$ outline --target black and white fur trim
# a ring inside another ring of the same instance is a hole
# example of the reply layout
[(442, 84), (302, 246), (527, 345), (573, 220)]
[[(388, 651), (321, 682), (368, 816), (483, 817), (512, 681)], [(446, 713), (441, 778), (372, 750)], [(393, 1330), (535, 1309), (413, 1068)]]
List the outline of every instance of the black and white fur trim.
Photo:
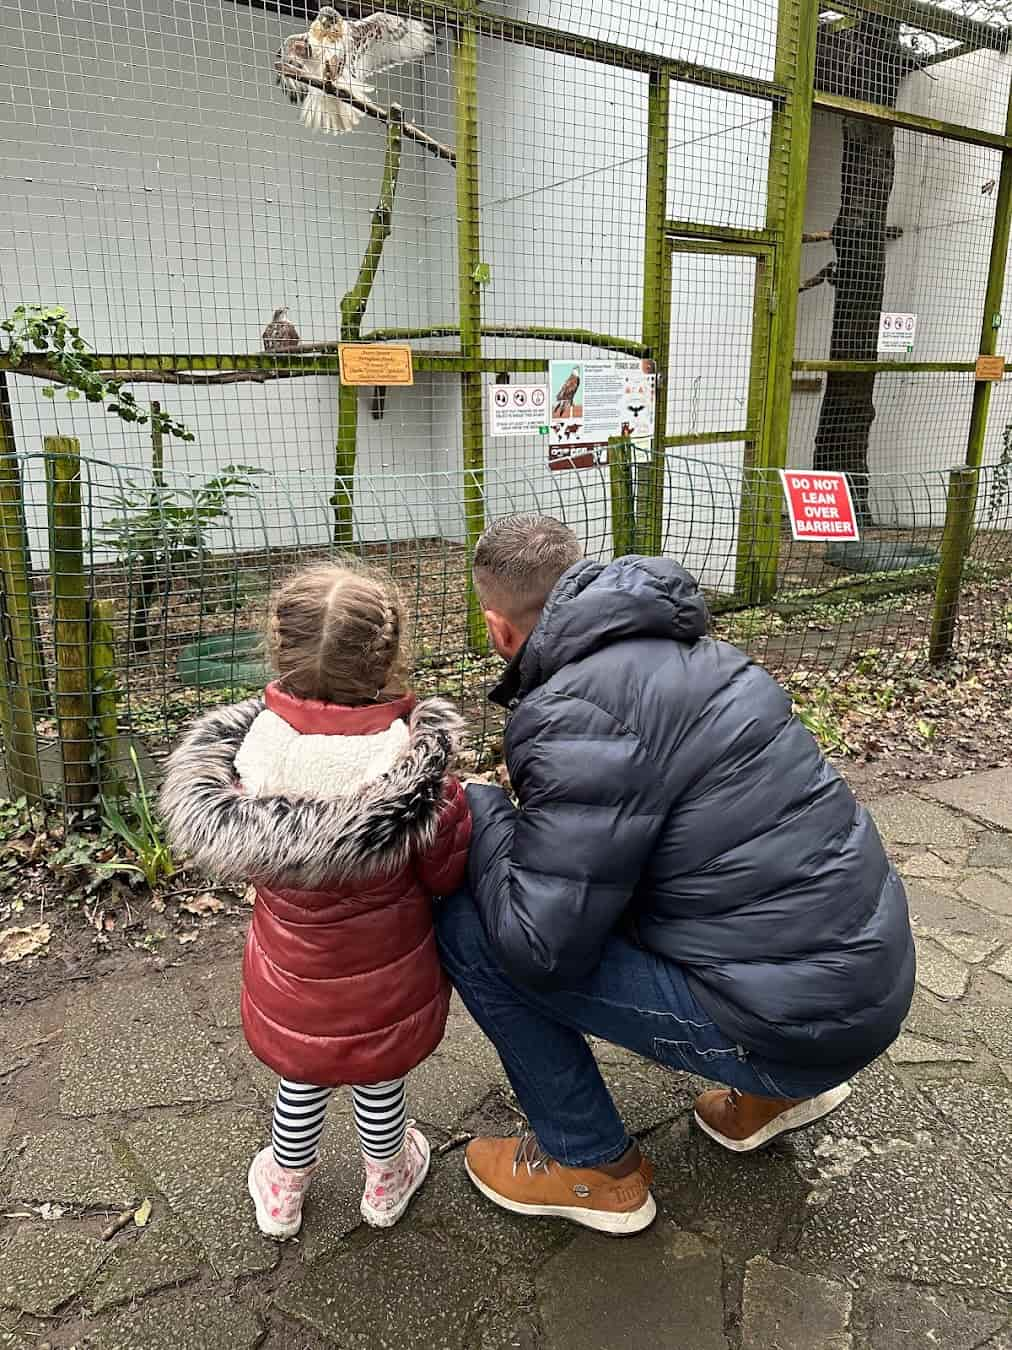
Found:
[(234, 770), (236, 753), (265, 703), (259, 698), (209, 712), (196, 722), (170, 756), (158, 803), (172, 849), (195, 867), (221, 880), (269, 879), (302, 889), (395, 871), (404, 866), (413, 854), (431, 845), (436, 833), (446, 776), (451, 769), (464, 723), (451, 705), (438, 699), (419, 702), (409, 720), (409, 750), (388, 773), (373, 779), (348, 796), (324, 800), (272, 796), (250, 797), (243, 793)]

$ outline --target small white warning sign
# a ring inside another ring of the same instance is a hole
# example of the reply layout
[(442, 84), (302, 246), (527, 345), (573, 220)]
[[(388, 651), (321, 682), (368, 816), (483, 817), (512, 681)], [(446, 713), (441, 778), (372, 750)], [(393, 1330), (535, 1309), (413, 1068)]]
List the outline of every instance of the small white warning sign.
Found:
[(908, 313), (881, 312), (878, 345), (878, 352), (909, 353), (913, 351), (917, 322), (917, 315)]
[(490, 431), (493, 436), (516, 436), (536, 434), (547, 434), (549, 393), (547, 384), (494, 384), (489, 389), (489, 419)]

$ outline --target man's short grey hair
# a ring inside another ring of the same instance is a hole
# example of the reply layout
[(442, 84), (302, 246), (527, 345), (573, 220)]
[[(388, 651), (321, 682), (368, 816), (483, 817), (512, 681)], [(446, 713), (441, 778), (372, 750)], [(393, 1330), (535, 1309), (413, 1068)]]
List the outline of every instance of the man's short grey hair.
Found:
[(564, 524), (550, 515), (520, 514), (502, 518), (492, 523), (479, 539), (474, 556), (474, 578), (483, 606), (500, 612), (514, 621), (529, 620), (540, 612), (554, 587), (563, 574), (583, 557), (583, 550), (575, 534)]

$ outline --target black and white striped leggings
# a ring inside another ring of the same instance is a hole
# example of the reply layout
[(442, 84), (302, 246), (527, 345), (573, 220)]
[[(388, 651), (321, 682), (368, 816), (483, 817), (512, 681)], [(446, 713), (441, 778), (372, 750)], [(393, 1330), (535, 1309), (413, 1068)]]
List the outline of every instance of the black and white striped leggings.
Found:
[[(327, 1107), (335, 1089), (281, 1080), (276, 1096), (272, 1126), (272, 1145), (274, 1158), (278, 1165), (290, 1169), (301, 1169), (312, 1165), (317, 1159), (319, 1142), (323, 1131)], [(404, 1144), (406, 1121), (404, 1079), (399, 1079), (368, 1086), (352, 1086), (355, 1121), (363, 1154), (372, 1160), (383, 1161), (396, 1155)]]

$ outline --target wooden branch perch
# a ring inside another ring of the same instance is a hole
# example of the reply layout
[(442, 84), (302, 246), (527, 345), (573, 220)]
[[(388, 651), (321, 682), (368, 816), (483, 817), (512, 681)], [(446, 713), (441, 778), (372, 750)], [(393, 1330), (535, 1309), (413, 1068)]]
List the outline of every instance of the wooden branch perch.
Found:
[[(802, 242), (806, 244), (813, 243), (832, 242), (832, 235), (830, 230), (821, 230), (823, 231), (805, 232), (802, 236)], [(887, 226), (886, 231), (886, 239), (888, 243), (903, 237), (903, 227), (897, 226)]]
[[(278, 61), (274, 66), (277, 73), (287, 79), (321, 91), (348, 103), (364, 114), (385, 123), (390, 121), (390, 110), (366, 98), (356, 95), (327, 79), (319, 79), (309, 76), (302, 69)], [(452, 148), (436, 140), (411, 122), (401, 121), (401, 130), (405, 139), (414, 141), (435, 157), (456, 166), (456, 153)]]

